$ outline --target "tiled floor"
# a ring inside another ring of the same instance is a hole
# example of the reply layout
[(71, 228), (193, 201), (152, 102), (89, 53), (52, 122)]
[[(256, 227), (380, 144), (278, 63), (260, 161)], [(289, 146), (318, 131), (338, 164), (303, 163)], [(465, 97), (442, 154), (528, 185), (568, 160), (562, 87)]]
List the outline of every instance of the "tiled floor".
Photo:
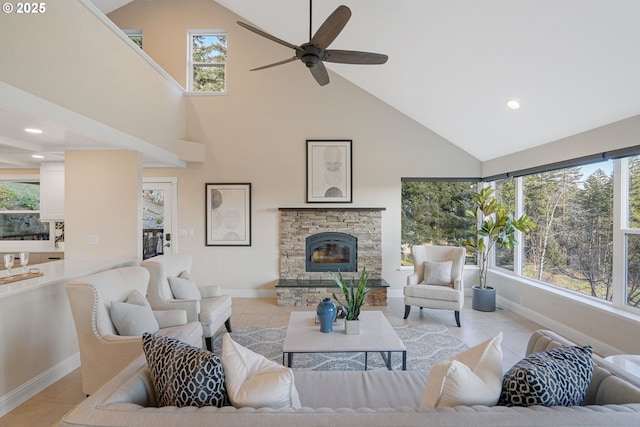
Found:
[[(527, 342), (531, 332), (541, 327), (509, 311), (500, 309), (491, 313), (479, 312), (471, 309), (471, 301), (468, 300), (461, 314), (462, 328), (456, 327), (453, 312), (423, 309), (422, 311), (417, 307), (413, 307), (408, 320), (403, 319), (404, 307), (402, 298), (389, 298), (387, 307), (365, 307), (365, 309), (378, 309), (383, 311), (392, 325), (436, 323), (448, 324), (450, 331), (460, 337), (468, 346), (472, 346), (494, 336), (501, 330), (504, 334), (502, 346), (504, 355), (504, 367), (505, 371), (524, 356)], [(79, 368), (0, 419), (0, 427), (44, 427), (55, 426), (67, 411), (84, 398), (81, 388), (81, 378)], [(287, 326), (290, 312), (305, 309), (314, 310), (314, 307), (277, 307), (274, 299), (242, 298), (233, 298), (233, 306), (232, 325), (241, 326), (266, 325), (271, 326)]]

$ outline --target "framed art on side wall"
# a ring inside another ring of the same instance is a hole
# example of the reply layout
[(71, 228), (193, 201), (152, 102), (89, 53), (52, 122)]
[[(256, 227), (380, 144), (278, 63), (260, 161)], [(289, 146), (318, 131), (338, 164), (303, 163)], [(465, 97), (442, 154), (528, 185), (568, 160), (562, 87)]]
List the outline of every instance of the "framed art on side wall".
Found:
[(307, 140), (306, 152), (307, 156), (307, 203), (352, 203), (352, 140)]
[(206, 183), (206, 246), (251, 246), (251, 183)]

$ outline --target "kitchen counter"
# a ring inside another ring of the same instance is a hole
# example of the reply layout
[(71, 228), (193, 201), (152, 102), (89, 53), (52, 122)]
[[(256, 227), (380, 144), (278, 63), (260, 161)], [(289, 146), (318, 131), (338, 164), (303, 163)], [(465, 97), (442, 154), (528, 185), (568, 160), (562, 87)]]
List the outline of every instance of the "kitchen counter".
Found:
[[(64, 283), (83, 276), (114, 268), (130, 265), (137, 265), (139, 261), (130, 259), (93, 259), (89, 260), (63, 260), (31, 265), (27, 266), (29, 270), (37, 268), (43, 275), (38, 277), (17, 281), (11, 283), (0, 285), (0, 298), (4, 298), (19, 293), (62, 282)], [(14, 266), (12, 270), (14, 274), (21, 272), (21, 266)], [(0, 271), (0, 277), (7, 277), (7, 271)]]

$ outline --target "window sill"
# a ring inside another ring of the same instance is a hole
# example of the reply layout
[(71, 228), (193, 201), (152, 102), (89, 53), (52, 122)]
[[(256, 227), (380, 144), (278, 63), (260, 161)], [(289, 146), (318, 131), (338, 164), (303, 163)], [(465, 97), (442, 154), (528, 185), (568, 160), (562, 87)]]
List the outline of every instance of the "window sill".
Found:
[(203, 96), (227, 96), (228, 92), (227, 91), (221, 92), (203, 92), (185, 91), (184, 94), (186, 96), (196, 96), (194, 97)]

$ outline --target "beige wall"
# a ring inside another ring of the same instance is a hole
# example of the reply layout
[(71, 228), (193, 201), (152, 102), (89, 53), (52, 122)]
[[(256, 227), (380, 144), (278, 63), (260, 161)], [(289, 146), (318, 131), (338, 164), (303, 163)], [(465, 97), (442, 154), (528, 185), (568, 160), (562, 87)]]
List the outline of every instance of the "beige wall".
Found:
[(0, 27), (0, 57), (2, 61), (0, 68), (0, 81), (54, 103), (166, 149), (174, 149), (177, 139), (184, 137), (185, 125), (185, 105), (180, 86), (162, 76), (128, 44), (105, 25), (78, 0), (48, 3), (46, 13), (27, 15), (2, 13)]
[[(302, 63), (294, 63), (261, 72), (249, 72), (251, 68), (281, 59), (292, 52), (239, 27), (234, 21), (241, 19), (212, 1), (173, 2), (165, 0), (152, 1), (136, 1), (112, 14), (110, 18), (122, 28), (142, 29), (144, 49), (177, 80), (184, 79), (188, 29), (223, 29), (228, 31), (228, 96), (192, 96), (188, 98), (186, 139), (207, 144), (203, 164), (190, 163), (186, 169), (146, 170), (145, 176), (178, 176), (179, 229), (194, 229), (194, 237), (179, 237), (179, 251), (194, 254), (194, 277), (198, 282), (219, 285), (233, 295), (254, 295), (263, 290), (273, 290), (273, 281), (278, 278), (278, 207), (296, 207), (305, 205), (305, 140), (310, 139), (353, 139), (353, 206), (387, 208), (383, 215), (383, 276), (400, 293), (407, 273), (398, 271), (400, 256), (400, 179), (404, 176), (479, 176), (480, 162), (437, 135), (331, 72), (331, 83), (323, 88), (317, 85)], [(208, 182), (252, 182), (252, 247), (205, 247), (204, 186)]]
[(131, 258), (136, 259), (141, 258), (142, 236), (142, 212), (141, 208), (142, 172), (140, 156), (136, 151), (71, 151), (66, 153), (65, 162), (65, 259)]

